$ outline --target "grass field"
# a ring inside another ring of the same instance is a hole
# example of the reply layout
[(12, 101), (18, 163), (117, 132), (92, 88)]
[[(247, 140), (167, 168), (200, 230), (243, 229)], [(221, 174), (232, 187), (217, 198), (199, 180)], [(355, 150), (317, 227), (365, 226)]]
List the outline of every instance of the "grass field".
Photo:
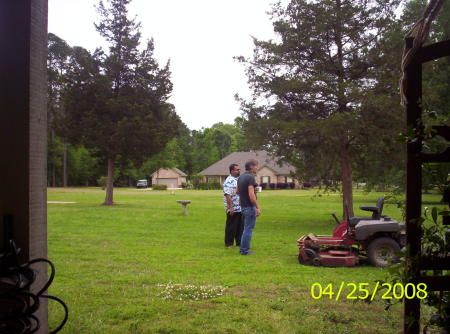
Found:
[[(81, 189), (48, 189), (48, 201), (74, 201), (74, 204), (48, 204), (48, 228), (49, 258), (56, 264), (57, 272), (50, 293), (62, 298), (70, 307), (70, 319), (62, 333), (245, 333), (401, 333), (402, 312), (400, 305), (384, 312), (384, 305), (378, 301), (371, 304), (350, 300), (312, 299), (310, 293), (311, 285), (316, 282), (326, 285), (331, 282), (337, 287), (341, 281), (357, 283), (366, 282), (373, 287), (375, 279), (385, 279), (386, 271), (364, 264), (351, 268), (332, 268), (300, 266), (297, 261), (297, 238), (306, 233), (329, 234), (335, 224), (328, 213), (341, 211), (341, 198), (337, 194), (314, 197), (314, 191), (263, 191), (259, 197), (263, 214), (258, 218), (252, 241), (253, 256), (239, 256), (237, 248), (225, 249), (223, 242), (225, 216), (221, 191), (151, 191), (128, 189), (115, 190), (116, 207), (103, 207), (104, 192), (93, 188)], [(355, 209), (362, 205), (373, 205), (380, 193), (355, 193)], [(54, 326), (63, 317), (58, 305), (50, 304), (50, 324)], [(190, 199), (189, 216), (182, 216), (178, 199)], [(387, 205), (384, 213), (399, 220), (401, 215), (394, 205)], [(428, 201), (438, 201), (438, 196), (428, 196)], [(356, 209), (355, 215), (365, 215), (362, 211)]]

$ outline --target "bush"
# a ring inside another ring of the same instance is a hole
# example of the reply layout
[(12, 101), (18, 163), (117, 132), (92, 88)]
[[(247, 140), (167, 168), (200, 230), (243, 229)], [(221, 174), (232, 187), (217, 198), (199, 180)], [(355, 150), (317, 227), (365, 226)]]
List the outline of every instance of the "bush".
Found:
[(312, 187), (312, 184), (309, 182), (303, 182), (302, 184), (302, 188), (304, 189), (308, 189)]
[(167, 185), (163, 184), (156, 184), (152, 186), (152, 189), (155, 190), (167, 190)]
[(188, 182), (192, 184), (193, 188), (198, 189), (199, 184), (202, 183), (203, 177), (203, 176), (195, 174), (194, 174), (190, 176)]
[(260, 185), (262, 189), (263, 190), (267, 189), (268, 184), (266, 183), (261, 183)]
[(189, 182), (182, 182), (181, 185), (182, 188), (185, 189), (192, 189), (193, 187), (193, 185)]
[(103, 191), (106, 187), (108, 178), (106, 177), (108, 176), (101, 176), (101, 177), (97, 179), (97, 183), (102, 189)]
[(274, 190), (276, 188), (276, 184), (274, 183), (270, 183), (269, 185), (270, 189)]
[(193, 184), (192, 184), (189, 182), (182, 182), (181, 187), (184, 189), (193, 189)]
[(276, 187), (278, 188), (276, 189), (287, 189), (288, 185), (287, 183), (277, 183)]
[(294, 182), (290, 182), (289, 185), (290, 189), (294, 189), (295, 187), (295, 183)]
[(199, 183), (196, 189), (203, 190), (221, 190), (222, 188), (221, 184), (218, 182), (206, 182), (202, 183)]

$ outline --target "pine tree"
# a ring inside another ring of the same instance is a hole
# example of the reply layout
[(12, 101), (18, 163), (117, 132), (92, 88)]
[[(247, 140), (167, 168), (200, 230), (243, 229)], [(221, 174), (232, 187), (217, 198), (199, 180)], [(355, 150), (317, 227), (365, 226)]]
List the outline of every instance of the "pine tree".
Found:
[(114, 171), (116, 164), (128, 165), (131, 160), (137, 167), (146, 159), (163, 150), (168, 141), (179, 133), (181, 122), (175, 111), (174, 106), (167, 102), (172, 89), (170, 78), (169, 62), (161, 69), (154, 57), (154, 45), (152, 40), (148, 41), (145, 49), (139, 52), (140, 38), (140, 24), (133, 19), (128, 18), (127, 6), (131, 0), (108, 0), (108, 7), (100, 0), (98, 9), (102, 19), (96, 28), (109, 44), (109, 52), (104, 53), (99, 49), (92, 56), (80, 57), (74, 61), (73, 78), (72, 84), (67, 95), (68, 127), (71, 131), (73, 140), (83, 143), (86, 147), (95, 149), (107, 162), (107, 174), (108, 178), (104, 205), (113, 205), (113, 187)]
[[(395, 20), (394, 11), (400, 1), (394, 0), (379, 1), (353, 0), (330, 0), (318, 1), (292, 0), (285, 8), (279, 3), (274, 6), (271, 15), (277, 39), (268, 41), (254, 40), (254, 54), (252, 59), (238, 58), (246, 67), (249, 85), (253, 92), (253, 100), (241, 102), (245, 117), (244, 127), (247, 137), (257, 146), (264, 145), (296, 166), (303, 177), (319, 177), (326, 179), (338, 178), (342, 183), (344, 218), (353, 216), (352, 183), (353, 160), (358, 156), (358, 148), (355, 144), (365, 128), (362, 105), (367, 94), (377, 83), (371, 74), (382, 65), (378, 52), (379, 45), (385, 33)], [(372, 128), (374, 140), (378, 140), (376, 131)]]

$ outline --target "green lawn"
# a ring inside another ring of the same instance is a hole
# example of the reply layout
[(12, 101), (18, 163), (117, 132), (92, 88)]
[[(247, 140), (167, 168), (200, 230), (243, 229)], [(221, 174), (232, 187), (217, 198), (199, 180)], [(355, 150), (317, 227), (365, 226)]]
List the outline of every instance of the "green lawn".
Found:
[[(400, 305), (386, 312), (381, 301), (370, 304), (348, 300), (311, 299), (310, 286), (316, 282), (323, 284), (333, 283), (337, 287), (341, 281), (358, 283), (366, 282), (373, 286), (375, 280), (385, 278), (385, 271), (365, 264), (351, 268), (332, 268), (300, 266), (297, 261), (297, 237), (306, 233), (329, 234), (335, 225), (328, 213), (341, 211), (341, 199), (339, 195), (313, 196), (316, 191), (263, 191), (259, 197), (263, 213), (258, 219), (252, 242), (253, 256), (240, 256), (236, 248), (226, 249), (223, 244), (225, 214), (221, 191), (151, 191), (128, 189), (115, 190), (116, 207), (103, 207), (104, 192), (93, 188), (81, 189), (49, 189), (48, 201), (75, 201), (75, 204), (48, 204), (48, 228), (49, 258), (56, 264), (57, 274), (49, 292), (65, 300), (70, 309), (70, 317), (63, 333), (264, 333), (400, 333), (402, 317)], [(355, 193), (355, 207), (374, 204), (380, 193)], [(50, 323), (54, 326), (62, 316), (59, 306), (50, 303)], [(190, 199), (189, 216), (182, 216), (178, 199)], [(218, 290), (225, 286), (223, 294), (213, 298), (206, 298), (215, 291), (199, 296), (204, 285), (206, 290)], [(385, 213), (400, 220), (400, 213), (394, 205), (386, 205)], [(173, 291), (183, 287), (188, 296)], [(438, 196), (429, 196), (429, 201), (438, 201)], [(356, 209), (355, 215), (365, 215), (362, 211)], [(182, 301), (171, 298), (182, 297)]]

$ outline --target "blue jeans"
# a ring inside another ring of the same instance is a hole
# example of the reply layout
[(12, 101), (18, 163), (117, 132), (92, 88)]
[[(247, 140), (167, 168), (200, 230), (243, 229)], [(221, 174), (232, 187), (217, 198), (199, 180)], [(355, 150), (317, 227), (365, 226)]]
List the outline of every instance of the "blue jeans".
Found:
[(253, 231), (254, 228), (256, 223), (256, 207), (252, 206), (250, 207), (242, 207), (242, 214), (243, 218), (244, 228), (241, 240), (240, 251), (241, 254), (246, 254), (249, 252), (250, 248), (250, 244)]

